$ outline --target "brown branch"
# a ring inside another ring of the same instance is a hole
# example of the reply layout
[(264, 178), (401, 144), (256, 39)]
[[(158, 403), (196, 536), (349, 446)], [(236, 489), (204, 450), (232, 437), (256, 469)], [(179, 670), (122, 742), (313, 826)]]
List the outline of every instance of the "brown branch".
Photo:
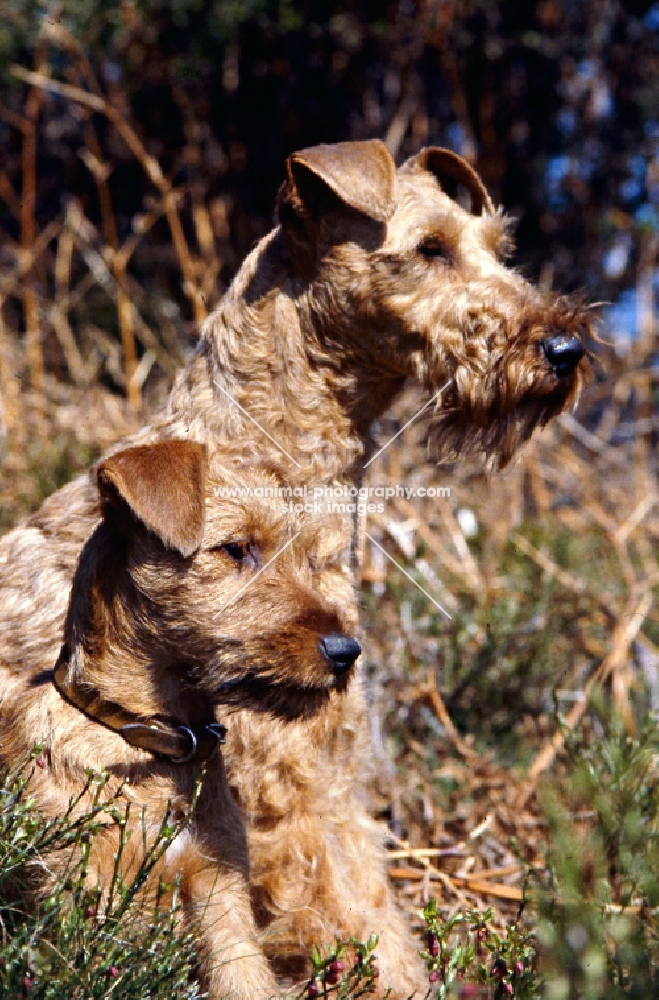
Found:
[(55, 218), (38, 234), (29, 251), (25, 253), (19, 248), (17, 255), (17, 265), (14, 270), (0, 278), (0, 294), (5, 298), (14, 295), (19, 296), (21, 291), (18, 287), (29, 273), (40, 256), (47, 248), (49, 243), (57, 236), (62, 227), (61, 221)]
[(18, 381), (14, 372), (15, 367), (12, 363), (12, 353), (9, 338), (6, 333), (4, 322), (4, 296), (0, 295), (0, 438), (4, 438), (7, 434), (15, 429), (19, 422), (19, 394)]
[(196, 323), (201, 324), (206, 316), (206, 308), (196, 281), (195, 267), (183, 232), (183, 228), (177, 210), (177, 193), (165, 176), (157, 160), (148, 154), (139, 138), (122, 115), (103, 97), (89, 93), (79, 88), (53, 79), (45, 74), (31, 71), (15, 64), (10, 70), (13, 75), (43, 90), (52, 92), (103, 114), (110, 120), (151, 181), (161, 194), (170, 230), (183, 275), (183, 290), (191, 301)]
[(421, 690), (428, 700), (434, 714), (445, 730), (448, 738), (455, 748), (464, 759), (473, 764), (481, 759), (481, 755), (470, 747), (462, 738), (453, 723), (444, 701), (437, 687), (434, 673), (429, 671), (426, 683)]
[(584, 594), (587, 590), (585, 582), (581, 579), (563, 570), (545, 553), (531, 545), (523, 535), (516, 531), (511, 536), (512, 541), (524, 554), (538, 565), (548, 576), (556, 579), (563, 587), (577, 594)]
[(587, 707), (590, 695), (594, 687), (603, 683), (623, 665), (630, 645), (641, 628), (653, 602), (653, 598), (651, 592), (646, 592), (635, 607), (631, 601), (626, 611), (620, 618), (613, 634), (610, 651), (588, 680), (583, 689), (582, 696), (567, 715), (549, 743), (537, 755), (528, 772), (528, 777), (516, 806), (518, 812), (523, 809), (536, 788), (539, 777), (553, 762), (557, 754), (564, 745), (568, 732), (572, 731), (580, 721)]
[[(20, 213), (20, 250), (24, 275), (23, 292), (26, 332), (26, 351), (32, 387), (41, 395), (44, 388), (44, 362), (39, 319), (39, 310), (32, 272), (33, 264), (32, 249), (36, 234), (36, 221), (35, 217), (37, 177), (36, 173), (37, 137), (37, 125), (43, 97), (42, 91), (36, 87), (32, 87), (26, 101), (22, 151), (22, 183)], [(34, 61), (38, 67), (43, 58), (38, 51)]]

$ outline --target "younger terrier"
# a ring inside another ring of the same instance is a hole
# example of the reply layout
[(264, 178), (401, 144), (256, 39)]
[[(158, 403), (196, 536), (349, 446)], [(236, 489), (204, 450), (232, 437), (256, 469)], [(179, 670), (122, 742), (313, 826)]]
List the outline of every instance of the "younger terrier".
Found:
[[(266, 481), (272, 493), (281, 484), (272, 473), (241, 475), (242, 497), (227, 496), (238, 475), (214, 459), (208, 468), (205, 446), (175, 440), (127, 449), (101, 462), (96, 471), (102, 518), (83, 548), (73, 582), (62, 647), (54, 672), (17, 671), (0, 701), (0, 766), (8, 767), (27, 757), (36, 742), (44, 744), (44, 767), (36, 769), (29, 788), (38, 809), (49, 816), (63, 814), (86, 787), (88, 769), (111, 772), (108, 788), (135, 803), (128, 819), (130, 837), (122, 856), (124, 878), (134, 874), (169, 805), (173, 819), (180, 819), (192, 809), (194, 790), (204, 762), (209, 764), (190, 823), (161, 858), (146, 884), (145, 914), (151, 911), (160, 881), (178, 882), (188, 919), (201, 928), (200, 975), (211, 999), (263, 1000), (278, 993), (276, 981), (257, 942), (250, 900), (247, 847), (242, 815), (229, 790), (221, 754), (214, 751), (224, 732), (214, 718), (214, 706), (228, 704), (291, 717), (308, 716), (322, 707), (332, 691), (344, 688), (361, 648), (343, 632), (339, 613), (313, 593), (308, 553), (319, 543), (307, 527), (302, 545), (288, 515), (252, 495)], [(120, 831), (110, 820), (92, 842), (89, 871), (104, 890), (111, 884)], [(50, 855), (48, 866), (56, 874), (71, 859)], [(83, 796), (75, 813), (92, 804)]]

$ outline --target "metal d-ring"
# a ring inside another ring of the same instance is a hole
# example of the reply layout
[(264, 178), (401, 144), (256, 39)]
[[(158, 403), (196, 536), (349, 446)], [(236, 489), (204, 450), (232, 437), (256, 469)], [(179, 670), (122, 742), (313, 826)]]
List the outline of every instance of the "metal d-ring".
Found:
[(197, 752), (197, 739), (193, 731), (188, 727), (184, 725), (180, 725), (178, 728), (179, 732), (185, 733), (190, 738), (192, 745), (191, 751), (186, 755), (179, 757), (171, 757), (172, 763), (183, 764), (190, 762), (195, 756)]

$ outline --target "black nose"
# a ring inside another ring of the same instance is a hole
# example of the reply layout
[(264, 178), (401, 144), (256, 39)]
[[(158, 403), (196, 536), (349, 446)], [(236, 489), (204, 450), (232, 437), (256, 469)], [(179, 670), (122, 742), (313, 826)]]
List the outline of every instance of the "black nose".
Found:
[(556, 335), (546, 340), (542, 344), (545, 356), (549, 362), (553, 366), (558, 377), (565, 377), (571, 375), (586, 351), (580, 341), (575, 337), (564, 335)]
[(319, 647), (321, 651), (331, 662), (335, 673), (339, 675), (348, 671), (361, 652), (361, 647), (357, 641), (340, 633), (323, 637), (319, 641)]

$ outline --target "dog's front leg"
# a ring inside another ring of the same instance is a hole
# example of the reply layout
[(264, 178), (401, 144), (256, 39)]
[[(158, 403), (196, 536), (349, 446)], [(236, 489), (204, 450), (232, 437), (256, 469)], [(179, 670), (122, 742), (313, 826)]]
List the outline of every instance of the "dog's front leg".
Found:
[(268, 1000), (279, 995), (276, 980), (257, 940), (257, 933), (252, 912), (246, 873), (238, 868), (206, 856), (203, 846), (195, 843), (188, 852), (181, 885), (190, 931), (199, 934), (200, 979), (211, 1000)]

